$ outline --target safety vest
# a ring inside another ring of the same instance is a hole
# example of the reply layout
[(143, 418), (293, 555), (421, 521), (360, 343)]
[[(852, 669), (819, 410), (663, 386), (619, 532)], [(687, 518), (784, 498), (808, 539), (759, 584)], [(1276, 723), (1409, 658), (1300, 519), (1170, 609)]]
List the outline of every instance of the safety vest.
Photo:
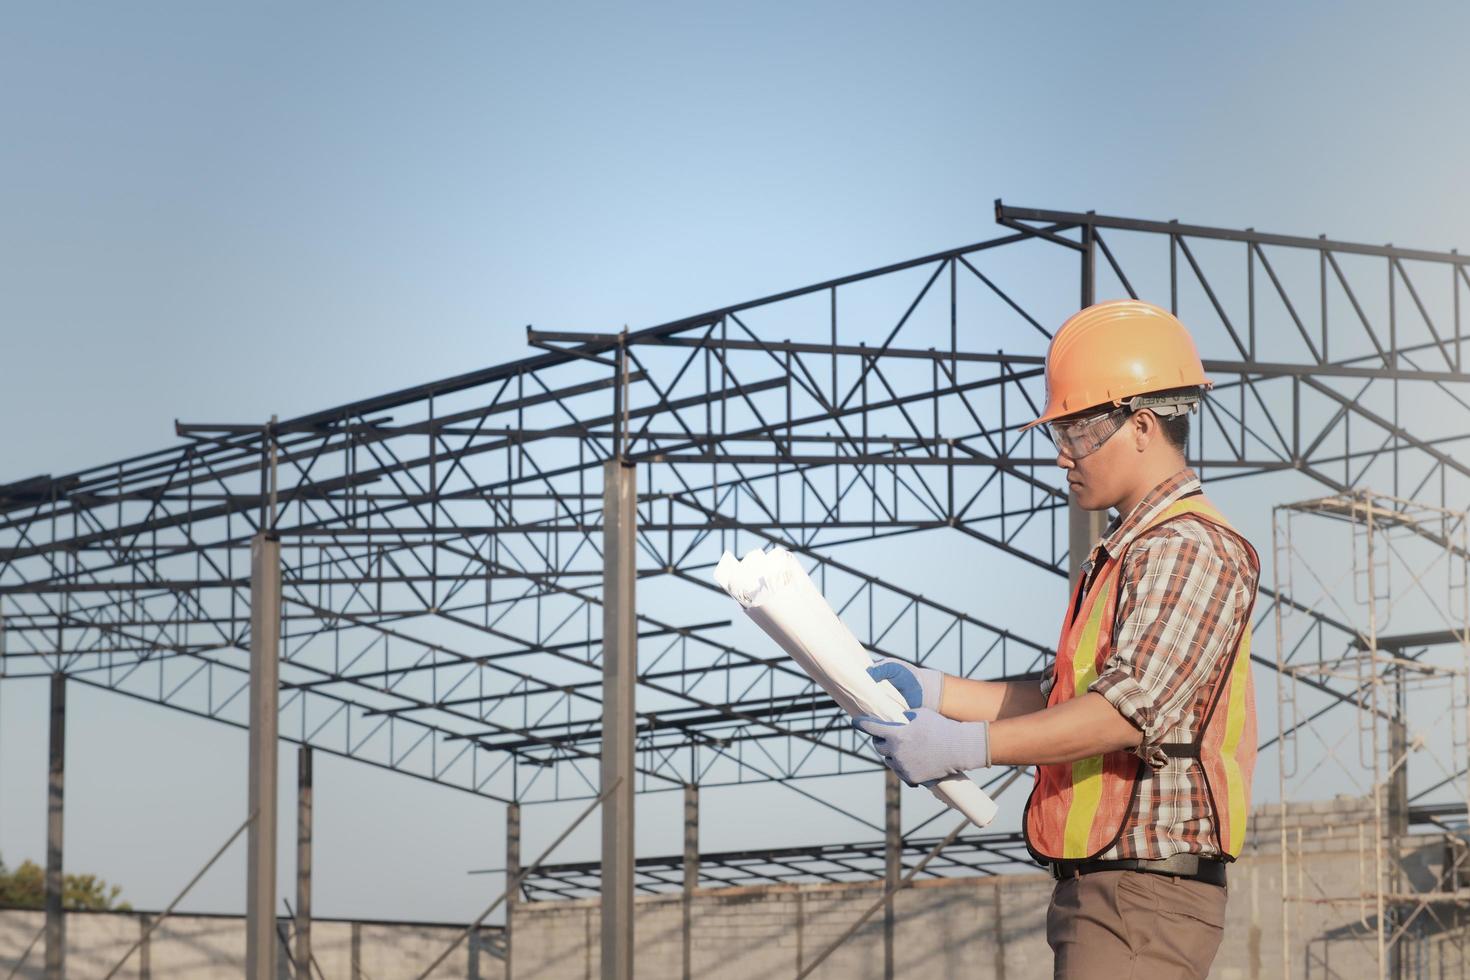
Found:
[[(1141, 782), (1151, 771), (1136, 753), (1124, 749), (1063, 764), (1039, 764), (1035, 786), (1024, 811), (1023, 826), (1028, 849), (1038, 861), (1095, 859), (1113, 847), (1131, 824)], [(1252, 776), (1257, 750), (1254, 688), (1250, 664), (1251, 612), (1248, 608), (1232, 661), (1220, 670), (1200, 728), (1193, 743), (1164, 744), (1166, 754), (1202, 766), (1218, 850), (1227, 861), (1238, 856), (1244, 842)], [(1120, 556), (1110, 557), (1094, 575), (1079, 608), (1078, 595), (1088, 576), (1080, 576), (1064, 619), (1047, 707), (1051, 708), (1086, 693), (1111, 655), (1116, 632), (1115, 615), (1125, 548)], [(1255, 551), (1202, 495), (1190, 495), (1171, 504), (1141, 529), (1140, 533), (1186, 515), (1213, 523), (1244, 543), (1253, 568), (1259, 574), (1259, 559)]]

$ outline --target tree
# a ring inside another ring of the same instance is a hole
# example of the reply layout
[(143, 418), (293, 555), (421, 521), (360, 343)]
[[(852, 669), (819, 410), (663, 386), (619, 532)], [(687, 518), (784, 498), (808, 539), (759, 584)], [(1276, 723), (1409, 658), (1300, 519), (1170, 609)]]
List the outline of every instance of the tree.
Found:
[[(90, 874), (64, 874), (62, 905), (65, 909), (131, 911), (131, 904), (118, 901), (121, 891), (121, 886), (108, 884), (97, 876)], [(0, 907), (11, 908), (40, 909), (44, 907), (44, 870), (33, 861), (27, 860), (11, 872), (0, 858)]]

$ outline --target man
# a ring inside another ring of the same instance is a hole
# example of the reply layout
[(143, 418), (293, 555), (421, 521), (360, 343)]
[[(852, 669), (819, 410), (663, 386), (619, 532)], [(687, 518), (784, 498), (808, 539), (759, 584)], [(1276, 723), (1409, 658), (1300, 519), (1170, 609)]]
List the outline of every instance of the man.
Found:
[(1031, 426), (1044, 425), (1056, 446), (1073, 501), (1088, 510), (1116, 509), (1118, 516), (1085, 562), (1063, 620), (1056, 658), (1041, 683), (975, 681), (888, 659), (870, 669), (874, 677), (893, 681), (913, 709), (905, 726), (858, 718), (886, 762), (910, 785), (989, 765), (1036, 765), (1037, 779), (1022, 821), (1028, 850), (1058, 878), (1046, 923), (1058, 979), (1205, 977), (1223, 935), (1227, 866), (1242, 848), (1257, 743), (1248, 628), (1260, 570), (1256, 552), (1207, 501), (1185, 459), (1190, 414), (1210, 386), (1189, 333), (1173, 315), (1146, 302), (1113, 300), (1084, 309), (1061, 326), (1047, 352), (1047, 409)]

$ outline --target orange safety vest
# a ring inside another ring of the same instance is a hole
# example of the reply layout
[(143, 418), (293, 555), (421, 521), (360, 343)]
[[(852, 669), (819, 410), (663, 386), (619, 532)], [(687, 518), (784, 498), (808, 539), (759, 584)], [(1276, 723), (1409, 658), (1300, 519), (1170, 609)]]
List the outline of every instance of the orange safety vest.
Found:
[[(1027, 848), (1038, 861), (1093, 860), (1115, 846), (1131, 823), (1142, 781), (1150, 770), (1134, 751), (1121, 750), (1062, 764), (1038, 765), (1036, 783), (1024, 811), (1023, 826)], [(1226, 861), (1238, 856), (1244, 842), (1252, 776), (1257, 750), (1254, 686), (1250, 667), (1251, 613), (1248, 609), (1232, 661), (1221, 671), (1206, 712), (1204, 724), (1192, 743), (1165, 744), (1165, 752), (1203, 767), (1217, 847)], [(1051, 708), (1086, 693), (1111, 655), (1116, 632), (1115, 613), (1126, 546), (1117, 558), (1110, 557), (1094, 577), (1078, 609), (1078, 595), (1087, 576), (1080, 576), (1064, 619), (1047, 707)], [(1174, 502), (1141, 529), (1140, 533), (1186, 515), (1205, 520), (1237, 537), (1245, 545), (1253, 567), (1259, 575), (1260, 561), (1254, 549), (1202, 495), (1192, 495)]]

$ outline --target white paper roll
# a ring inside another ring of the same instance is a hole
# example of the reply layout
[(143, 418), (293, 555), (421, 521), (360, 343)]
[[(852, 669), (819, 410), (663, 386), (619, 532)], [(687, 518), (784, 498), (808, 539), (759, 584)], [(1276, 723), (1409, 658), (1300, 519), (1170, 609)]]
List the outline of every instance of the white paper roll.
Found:
[[(740, 560), (726, 550), (714, 572), (715, 581), (742, 606), (747, 615), (850, 715), (871, 715), (886, 721), (903, 723), (907, 702), (889, 682), (875, 682), (866, 670), (874, 661), (828, 604), (793, 554), (780, 547), (767, 552), (755, 549)], [(934, 795), (982, 829), (994, 820), (998, 807), (979, 786), (966, 776), (951, 776), (930, 787)]]

